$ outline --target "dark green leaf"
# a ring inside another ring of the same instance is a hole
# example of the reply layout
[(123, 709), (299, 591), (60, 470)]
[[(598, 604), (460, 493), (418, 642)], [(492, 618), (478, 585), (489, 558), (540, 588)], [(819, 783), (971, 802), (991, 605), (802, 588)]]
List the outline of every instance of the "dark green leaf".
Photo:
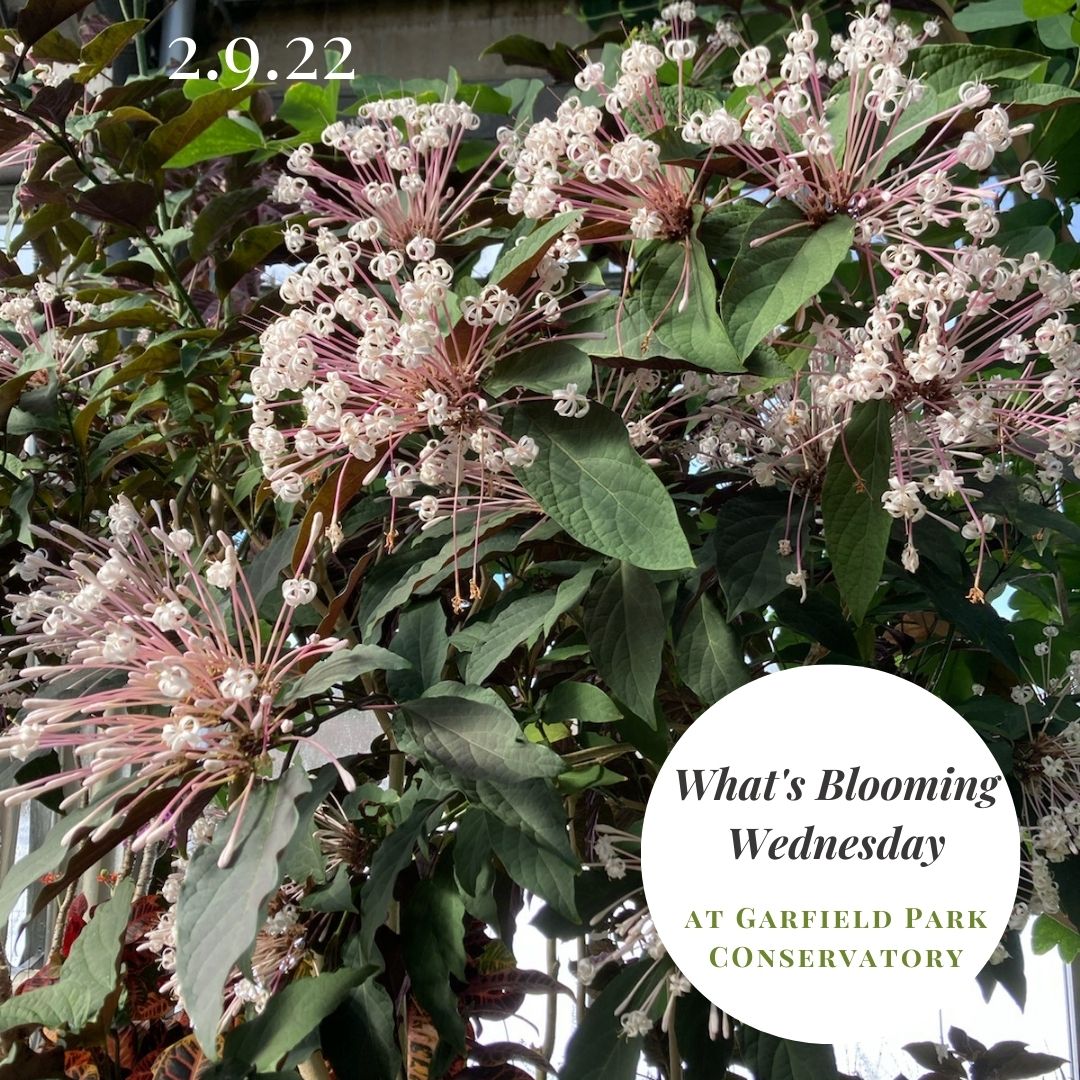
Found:
[(453, 636), (452, 643), (459, 651), (469, 652), (463, 674), (465, 681), (471, 684), (479, 685), (484, 682), (495, 668), (521, 644), (531, 646), (543, 631), (545, 619), (554, 602), (554, 593), (542, 593), (520, 597), (505, 607), (488, 623), (473, 622)]
[(360, 935), (361, 953), (365, 958), (369, 956), (376, 932), (385, 921), (393, 898), (393, 891), (399, 874), (410, 864), (415, 847), (426, 834), (428, 820), (437, 806), (433, 800), (420, 800), (409, 815), (378, 847), (373, 857), (370, 871), (361, 891), (362, 930)]
[(786, 201), (763, 211), (750, 225), (721, 296), (721, 311), (738, 356), (744, 358), (779, 325), (789, 319), (808, 301), (827, 285), (850, 249), (855, 223), (846, 215), (839, 215), (817, 228), (807, 222), (798, 208)]
[(286, 704), (300, 698), (318, 695), (332, 688), (347, 684), (367, 673), (383, 670), (408, 670), (411, 666), (409, 661), (393, 652), (378, 646), (361, 644), (348, 649), (338, 651), (318, 661), (303, 675), (283, 691), (279, 703)]
[(402, 932), (405, 964), (409, 974), (413, 994), (432, 1019), (440, 1036), (456, 1052), (463, 1053), (465, 1045), (465, 1027), (457, 1007), (457, 998), (450, 984), (451, 976), (464, 981), (466, 956), (464, 946), (464, 904), (451, 879), (439, 874), (436, 878), (420, 881), (403, 909)]
[(409, 608), (401, 617), (396, 634), (391, 642), (391, 651), (408, 661), (410, 668), (394, 669), (387, 672), (387, 684), (391, 693), (399, 700), (421, 695), (427, 687), (439, 682), (446, 662), (449, 640), (446, 630), (446, 617), (440, 599), (433, 600)]
[(545, 724), (568, 723), (572, 721), (589, 724), (604, 724), (618, 721), (622, 714), (611, 698), (598, 687), (589, 683), (569, 681), (560, 683), (549, 692), (542, 705), (542, 717)]
[(527, 833), (487, 813), (484, 820), (490, 844), (511, 878), (529, 892), (546, 901), (565, 918), (576, 921), (577, 917), (574, 898), (575, 869), (567, 861), (544, 846), (540, 845)]
[(423, 755), (457, 777), (510, 784), (535, 777), (553, 777), (565, 769), (561, 759), (549, 750), (526, 741), (515, 719), (508, 710), (461, 696), (442, 695), (415, 699), (403, 706), (409, 720), (408, 730)]
[(822, 492), (822, 511), (826, 544), (838, 586), (854, 622), (861, 622), (880, 582), (892, 520), (882, 506), (881, 497), (886, 490), (892, 465), (891, 403), (876, 400), (857, 404), (831, 451)]
[(839, 1080), (833, 1048), (829, 1045), (813, 1044), (778, 1038), (743, 1025), (740, 1034), (742, 1053), (741, 1060), (750, 1068), (755, 1080)]
[(567, 1045), (565, 1062), (559, 1080), (636, 1080), (643, 1042), (641, 1037), (627, 1038), (622, 1031), (617, 1007), (633, 990), (645, 972), (646, 961), (638, 961), (628, 965), (607, 985), (599, 996), (588, 1008)]
[(677, 666), (682, 679), (694, 692), (703, 705), (709, 706), (744, 683), (748, 677), (745, 661), (737, 638), (710, 596), (703, 594), (688, 612), (676, 642), (675, 651)]
[(577, 541), (594, 550), (648, 569), (681, 569), (693, 562), (671, 498), (662, 483), (631, 446), (625, 425), (617, 415), (594, 403), (582, 419), (559, 417), (551, 406), (537, 404), (518, 407), (507, 420), (508, 429), (515, 440), (528, 433), (540, 447), (537, 459), (530, 467), (515, 469), (515, 475), (540, 506)]
[(766, 604), (785, 588), (785, 576), (795, 565), (790, 558), (785, 561), (779, 553), (779, 542), (789, 534), (790, 503), (787, 494), (767, 489), (753, 489), (726, 502), (719, 511), (713, 536), (717, 574), (726, 602), (729, 619)]
[(500, 395), (512, 388), (520, 386), (538, 393), (548, 394), (573, 382), (581, 394), (587, 394), (592, 380), (592, 364), (587, 354), (570, 342), (557, 341), (540, 344), (512, 354), (499, 362), (485, 384), (491, 394)]
[(323, 1052), (340, 1080), (397, 1080), (401, 1062), (397, 1047), (393, 1003), (381, 984), (370, 978), (351, 993), (320, 1029)]
[(658, 590), (649, 575), (626, 562), (621, 562), (599, 583), (586, 608), (585, 631), (594, 663), (599, 673), (618, 699), (639, 716), (655, 726), (654, 696), (659, 678), (667, 624)]
[(970, 3), (954, 16), (953, 25), (959, 30), (966, 32), (979, 31), (1023, 24), (1029, 20), (1024, 9), (1024, 0), (979, 0)]
[(282, 1058), (313, 1031), (322, 1021), (339, 1007), (353, 989), (359, 986), (372, 971), (349, 968), (295, 981), (273, 995), (262, 1013), (237, 1027), (226, 1037), (223, 1055), (226, 1064), (268, 1072), (278, 1067)]

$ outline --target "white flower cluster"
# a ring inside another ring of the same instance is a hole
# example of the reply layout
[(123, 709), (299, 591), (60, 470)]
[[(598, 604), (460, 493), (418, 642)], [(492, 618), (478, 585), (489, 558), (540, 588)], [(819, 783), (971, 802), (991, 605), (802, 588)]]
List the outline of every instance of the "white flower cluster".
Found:
[[(468, 106), (459, 102), (421, 103), (410, 97), (372, 101), (360, 106), (360, 122), (334, 122), (322, 132), (322, 145), (338, 152), (350, 172), (334, 171), (323, 162), (310, 144), (302, 144), (288, 157), (289, 172), (280, 175), (273, 192), (274, 201), (319, 214), (321, 219), (351, 223), (350, 239), (369, 245), (380, 240), (389, 248), (402, 247), (416, 235), (439, 241), (459, 228), (458, 223), (476, 197), (486, 189), (501, 166), (495, 154), (464, 190), (454, 191), (446, 182), (462, 139), (479, 127), (480, 117)], [(286, 243), (295, 254), (305, 239), (302, 229), (291, 225), (286, 232)]]
[[(511, 470), (533, 464), (539, 449), (529, 436), (512, 439), (502, 432), (501, 407), (490, 403), (482, 385), (502, 357), (557, 338), (556, 324), (567, 307), (568, 270), (579, 251), (578, 236), (571, 225), (541, 254), (527, 280), (510, 288), (500, 282), (455, 284), (454, 268), (438, 254), (439, 227), (405, 235), (385, 227), (386, 216), (340, 218), (340, 230), (321, 223), (312, 235), (292, 224), (297, 250), (310, 243), (317, 254), (281, 281), (280, 294), (289, 309), (262, 332), (260, 361), (252, 376), (254, 400), (249, 438), (276, 498), (298, 502), (328, 469), (351, 460), (366, 464), (364, 484), (382, 477), (393, 500), (408, 500), (423, 526), (431, 526), (472, 501), (492, 512), (526, 498)], [(376, 124), (349, 131), (332, 130), (323, 140), (348, 151), (355, 165), (387, 170), (378, 163), (399, 148), (382, 126), (397, 118), (414, 125), (416, 115), (399, 101), (364, 106)], [(433, 107), (431, 123), (469, 125), (469, 112), (456, 105), (448, 113)], [(444, 142), (430, 126), (423, 129), (424, 152)], [(293, 165), (315, 175), (320, 167), (304, 156)], [(582, 416), (588, 404), (579, 394), (569, 407)], [(289, 585), (290, 603), (310, 590)], [(289, 419), (298, 404), (303, 422), (293, 427)], [(338, 191), (352, 192), (349, 180)], [(369, 210), (357, 203), (357, 216)], [(329, 526), (335, 536), (336, 515)]]

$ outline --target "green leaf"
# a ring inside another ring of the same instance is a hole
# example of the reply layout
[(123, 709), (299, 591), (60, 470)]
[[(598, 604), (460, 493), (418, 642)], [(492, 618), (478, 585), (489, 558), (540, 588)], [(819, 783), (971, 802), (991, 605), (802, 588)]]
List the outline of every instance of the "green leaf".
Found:
[(221, 117), (164, 163), (163, 168), (184, 168), (210, 159), (221, 158), (262, 148), (264, 144), (262, 133), (253, 122), (245, 118)]
[(278, 118), (294, 127), (300, 135), (317, 134), (337, 120), (340, 81), (328, 80), (323, 86), (310, 82), (295, 82), (290, 84), (277, 111)]
[(589, 352), (595, 356), (623, 356), (636, 360), (657, 357), (681, 360), (700, 368), (718, 373), (743, 371), (743, 366), (725, 327), (718, 314), (715, 276), (702, 243), (695, 235), (685, 243), (661, 243), (644, 263), (640, 276), (629, 295), (619, 300), (613, 313), (605, 308), (586, 325), (589, 331), (605, 334), (604, 339), (590, 343)]
[(100, 905), (72, 946), (57, 983), (16, 995), (0, 1005), (0, 1031), (30, 1024), (63, 1029), (72, 1033), (78, 1033), (102, 1013), (117, 988), (122, 945), (129, 918), (135, 883), (127, 878), (117, 886), (111, 899)]
[(830, 453), (821, 499), (826, 546), (840, 591), (855, 623), (861, 622), (880, 582), (892, 520), (882, 506), (881, 496), (887, 489), (892, 464), (891, 403), (876, 400), (857, 404)]
[(498, 396), (512, 388), (521, 387), (542, 394), (549, 394), (554, 390), (563, 388), (570, 383), (576, 384), (580, 393), (587, 393), (592, 381), (592, 365), (588, 355), (571, 342), (556, 341), (540, 344), (512, 354), (499, 362), (485, 384), (489, 393)]
[(282, 572), (288, 567), (299, 530), (298, 526), (292, 526), (280, 532), (245, 565), (245, 577), (257, 610), (264, 600), (279, 588)]
[[(248, 952), (265, 917), (266, 904), (281, 882), (280, 861), (298, 825), (297, 801), (312, 787), (303, 769), (293, 766), (278, 781), (257, 783), (246, 800), (238, 803), (216, 829), (213, 841), (195, 852), (188, 865), (176, 907), (176, 975), (194, 1031), (208, 1057), (217, 1059), (216, 1033), (222, 1012), (223, 987), (232, 968)], [(235, 827), (234, 855), (227, 866), (218, 865)]]
[(390, 908), (397, 877), (411, 862), (414, 849), (427, 830), (427, 822), (438, 804), (433, 800), (420, 800), (409, 815), (376, 849), (368, 877), (361, 889), (361, 930), (359, 936), (362, 954), (366, 957), (370, 954), (376, 931), (385, 921)]
[(1023, 12), (1029, 19), (1039, 19), (1064, 14), (1070, 11), (1074, 5), (1074, 0), (1023, 0)]
[(473, 622), (453, 636), (452, 643), (456, 648), (469, 654), (464, 669), (464, 678), (467, 683), (477, 685), (483, 683), (495, 668), (521, 644), (532, 645), (543, 631), (545, 619), (554, 601), (554, 593), (543, 593), (536, 595), (527, 595), (515, 600), (505, 607), (489, 622)]
[(344, 969), (310, 978), (301, 978), (273, 994), (263, 1012), (237, 1027), (226, 1036), (223, 1057), (226, 1064), (266, 1072), (276, 1069), (284, 1056), (319, 1026), (371, 972), (371, 970)]
[(850, 249), (854, 233), (854, 222), (846, 215), (839, 215), (817, 228), (806, 222), (798, 208), (786, 201), (765, 210), (750, 224), (721, 296), (721, 310), (737, 354), (743, 360), (776, 327), (790, 318), (828, 283)]
[(738, 254), (748, 227), (765, 209), (761, 203), (749, 198), (742, 198), (729, 202), (718, 202), (704, 214), (698, 232), (707, 255), (714, 260), (733, 260)]
[[(477, 834), (482, 828), (487, 830), (488, 845), (495, 853), (512, 879), (530, 893), (544, 900), (562, 916), (576, 923), (578, 919), (575, 904), (574, 888), (576, 867), (547, 847), (537, 843), (528, 833), (485, 812), (482, 820), (472, 825)], [(474, 833), (474, 843), (479, 843)]]
[(681, 629), (674, 649), (678, 670), (684, 681), (694, 692), (703, 705), (709, 706), (747, 681), (748, 675), (739, 642), (711, 597), (704, 593), (691, 608)]
[(931, 558), (923, 558), (914, 576), (926, 595), (928, 604), (948, 622), (953, 623), (971, 642), (988, 651), (1018, 676), (1027, 671), (1018, 654), (1008, 622), (999, 615), (992, 604), (970, 602), (966, 595), (968, 587), (958, 575), (944, 572), (935, 565)]
[(568, 723), (574, 719), (579, 723), (599, 724), (617, 722), (623, 714), (603, 690), (592, 684), (572, 681), (560, 683), (550, 691), (544, 700), (542, 708), (542, 716), (544, 724)]
[(451, 976), (464, 981), (466, 957), (463, 941), (465, 906), (449, 875), (438, 875), (417, 884), (404, 908), (402, 919), (402, 935), (405, 965), (410, 977), (412, 990), (418, 1002), (430, 1015), (440, 1036), (457, 1054), (465, 1049), (465, 1027), (457, 1006), (457, 997), (450, 984)]
[(93, 37), (81, 50), (81, 62), (79, 70), (72, 76), (75, 82), (85, 84), (113, 62), (129, 41), (147, 25), (147, 19), (137, 18), (108, 25)]
[(321, 1037), (323, 1052), (340, 1080), (397, 1080), (401, 1062), (396, 1043), (395, 1020), (393, 1003), (382, 985), (370, 977), (359, 987), (351, 992), (339, 1008), (322, 1026)]
[(661, 658), (667, 627), (659, 592), (649, 575), (626, 562), (620, 562), (600, 583), (586, 607), (584, 628), (595, 666), (616, 697), (637, 715), (656, 727), (654, 699), (661, 668)]
[(537, 225), (530, 233), (518, 239), (516, 243), (504, 245), (489, 275), (490, 282), (502, 284), (509, 289), (516, 280), (522, 284), (530, 276), (544, 254), (566, 228), (580, 222), (581, 214), (578, 210), (557, 215), (548, 222)]
[(937, 95), (940, 107), (947, 108), (959, 102), (959, 90), (962, 84), (976, 77), (990, 83), (1005, 78), (1042, 80), (1046, 75), (1047, 58), (1036, 53), (1018, 50), (971, 44), (926, 44), (911, 53), (912, 67)]
[(1063, 963), (1071, 964), (1080, 953), (1080, 933), (1049, 915), (1044, 913), (1039, 915), (1035, 921), (1032, 931), (1032, 948), (1036, 955), (1043, 955), (1056, 947)]
[(438, 696), (415, 699), (402, 706), (408, 717), (408, 734), (418, 745), (421, 755), (443, 767), (456, 777), (510, 784), (531, 778), (558, 775), (565, 767), (558, 755), (526, 740), (520, 728), (508, 710), (462, 696), (442, 694)]
[(219, 263), (215, 271), (215, 288), (219, 295), (224, 296), (248, 273), (263, 262), (268, 256), (284, 243), (280, 223), (275, 222), (264, 225), (257, 225), (246, 229), (236, 238), (226, 258)]
[(408, 660), (387, 649), (378, 646), (361, 644), (349, 649), (337, 651), (316, 662), (308, 671), (283, 691), (278, 703), (287, 704), (300, 698), (318, 695), (332, 688), (346, 684), (369, 672), (385, 670), (405, 670), (412, 667)]
[(725, 503), (718, 513), (713, 539), (718, 579), (726, 601), (728, 617), (733, 619), (742, 612), (760, 608), (784, 590), (786, 573), (795, 566), (792, 561), (785, 562), (779, 552), (779, 543), (788, 535), (790, 507), (787, 494), (767, 489), (752, 489)]
[[(1052, 83), (1037, 83), (1021, 80), (1000, 79), (993, 87), (992, 100), (1008, 105), (1009, 115), (1019, 118), (1029, 116), (1042, 111), (1076, 103), (1080, 98), (1080, 91)], [(1046, 200), (1038, 200), (1039, 204), (1046, 201), (1053, 210), (1053, 204)]]
[(391, 693), (398, 699), (420, 696), (426, 688), (440, 681), (447, 656), (449, 640), (446, 630), (446, 617), (440, 599), (436, 599), (411, 607), (401, 616), (396, 633), (390, 644), (392, 652), (407, 660), (410, 667), (401, 669), (396, 668), (387, 671), (387, 684)]
[(978, 2), (970, 3), (962, 10), (956, 13), (952, 21), (955, 28), (966, 33), (1023, 24), (1028, 21), (1024, 0), (978, 0)]
[(430, 536), (382, 561), (368, 574), (356, 621), (363, 638), (371, 638), (386, 615), (404, 604), (413, 593), (424, 595), (435, 589), (458, 565), (457, 559), (476, 548), (478, 558), (515, 549), (521, 537), (521, 531), (505, 527), (514, 514), (510, 512), (485, 517), (478, 526), (458, 531), (441, 542), (438, 536)]
[(160, 165), (174, 156), (184, 147), (188, 145), (231, 109), (236, 108), (251, 95), (251, 87), (241, 89), (218, 88), (192, 101), (185, 111), (169, 120), (151, 132), (144, 145), (144, 153), (151, 164)]
[(567, 819), (562, 800), (546, 778), (534, 778), (522, 782), (509, 784), (478, 780), (475, 785), (475, 798), (498, 821), (523, 833), (534, 845), (544, 848), (576, 871), (580, 862), (573, 853), (567, 832)]
[(533, 404), (519, 407), (510, 414), (506, 424), (513, 439), (529, 434), (539, 446), (539, 456), (531, 466), (514, 470), (519, 481), (542, 509), (577, 541), (594, 550), (624, 560), (646, 569), (680, 569), (692, 565), (692, 559), (671, 498), (661, 481), (631, 446), (624, 422), (615, 414), (594, 402), (585, 418), (576, 419), (559, 416), (549, 404)]
[(890, 138), (887, 150), (876, 158), (873, 174), (878, 175), (889, 162), (919, 141), (932, 118), (959, 103), (960, 86), (972, 80), (980, 80), (993, 85), (1004, 79), (1040, 81), (1046, 75), (1047, 57), (1025, 51), (970, 44), (935, 44), (921, 46), (910, 54), (912, 69), (918, 73), (926, 88), (922, 98), (904, 111), (899, 122), (899, 132)]
[(740, 1043), (743, 1051), (741, 1059), (752, 1072), (755, 1080), (840, 1080), (832, 1046), (799, 1042), (780, 1038), (742, 1025), (740, 1032)]

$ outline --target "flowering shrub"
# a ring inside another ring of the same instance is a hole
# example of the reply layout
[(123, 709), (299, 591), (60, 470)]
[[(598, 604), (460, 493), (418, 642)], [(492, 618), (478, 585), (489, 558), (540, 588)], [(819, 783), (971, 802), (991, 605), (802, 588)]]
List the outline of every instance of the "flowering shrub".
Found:
[[(552, 1026), (539, 1045), (493, 1040), (483, 1022), (520, 1016), (527, 994), (575, 996), (578, 1013), (559, 1076), (632, 1080), (642, 1061), (661, 1076), (840, 1077), (832, 1048), (783, 1042), (718, 1011), (677, 971), (655, 931), (640, 883), (641, 808), (670, 745), (706, 706), (767, 671), (820, 662), (875, 665), (931, 689), (972, 723), (1007, 772), (1021, 824), (1022, 869), (1013, 920), (979, 982), (1024, 1000), (1021, 929), (1071, 959), (1080, 949), (1080, 598), (1078, 265), (1070, 222), (1080, 187), (1072, 42), (1020, 14), (1002, 38), (1002, 4), (969, 3), (950, 23), (890, 6), (808, 8), (790, 20), (751, 3), (733, 20), (684, 0), (612, 20), (580, 51), (507, 39), (489, 51), (549, 70), (494, 86), (357, 80), (353, 108), (331, 86), (291, 85), (277, 102), (258, 81), (156, 78), (143, 21), (59, 23), (78, 6), (30, 0), (4, 45), (0, 164), (21, 170), (0, 273), (0, 537), (5, 559), (0, 749), (7, 822), (49, 813), (51, 831), (0, 878), (12, 980), (0, 979), (1, 1078), (57, 1075), (155, 1080), (260, 1075), (503, 1078), (549, 1072), (560, 1041)], [(521, 967), (512, 945), (524, 921), (551, 942), (547, 971)], [(987, 1051), (961, 1032), (934, 1059), (977, 1072)], [(25, 915), (47, 930), (46, 956), (24, 955), (17, 930)], [(113, 77), (130, 47), (145, 78)], [(1015, 1068), (1052, 1070), (1058, 1059), (1030, 1054)], [(558, 942), (575, 942), (576, 959), (562, 971)]]

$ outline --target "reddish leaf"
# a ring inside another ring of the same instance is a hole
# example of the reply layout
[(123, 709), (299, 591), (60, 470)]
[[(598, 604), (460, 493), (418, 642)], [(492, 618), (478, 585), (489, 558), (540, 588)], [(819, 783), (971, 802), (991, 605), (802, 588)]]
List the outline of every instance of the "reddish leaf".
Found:
[(109, 1035), (110, 1055), (123, 1069), (130, 1069), (136, 1060), (136, 1043), (135, 1030), (129, 1025)]
[(85, 916), (88, 906), (86, 895), (80, 893), (74, 900), (69, 908), (64, 930), (61, 947), (61, 956), (67, 958), (72, 946), (86, 924)]
[(59, 979), (61, 970), (59, 962), (51, 962), (31, 976), (21, 981), (13, 992), (18, 995), (35, 989), (51, 985)]
[(459, 997), (466, 1014), (492, 1019), (497, 1019), (511, 1015), (519, 1008), (526, 994), (537, 993), (562, 992), (572, 996), (571, 991), (543, 972), (519, 969), (513, 969), (472, 976), (466, 989)]
[(207, 1072), (210, 1064), (194, 1035), (187, 1035), (161, 1053), (154, 1065), (152, 1073), (153, 1080), (197, 1080)]
[(66, 1051), (64, 1057), (64, 1073), (68, 1080), (99, 1080), (100, 1072), (95, 1054), (88, 1050), (79, 1049)]
[(473, 1043), (468, 1050), (468, 1057), (481, 1066), (500, 1065), (513, 1060), (525, 1061), (552, 1074), (555, 1069), (542, 1052), (513, 1042), (500, 1042), (496, 1043)]
[(125, 935), (125, 944), (129, 945), (138, 942), (151, 930), (155, 927), (160, 919), (163, 907), (163, 900), (157, 893), (138, 898), (133, 905), (131, 917)]
[(22, 143), (33, 130), (27, 125), (15, 120), (7, 114), (0, 114), (0, 154)]

